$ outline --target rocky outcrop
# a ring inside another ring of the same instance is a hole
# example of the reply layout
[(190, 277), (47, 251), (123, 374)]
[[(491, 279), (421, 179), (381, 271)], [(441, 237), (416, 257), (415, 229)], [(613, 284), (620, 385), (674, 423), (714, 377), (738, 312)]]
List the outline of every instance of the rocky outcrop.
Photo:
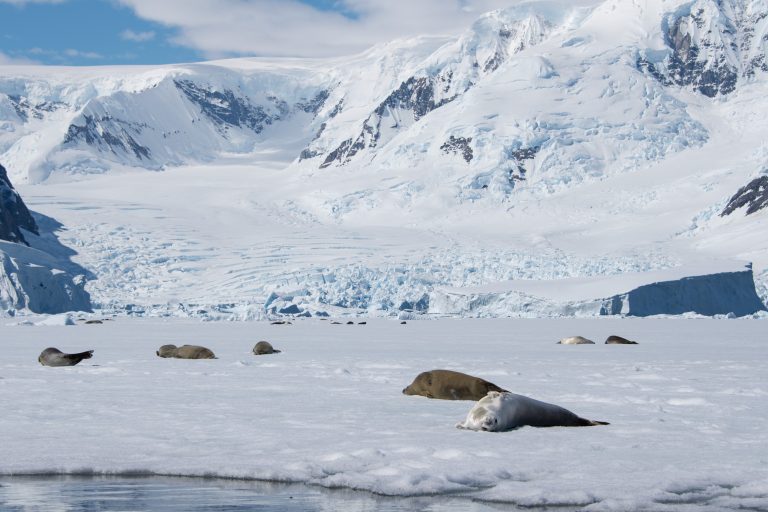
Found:
[(668, 16), (665, 21), (665, 41), (670, 51), (661, 61), (651, 58), (652, 52), (645, 52), (638, 58), (638, 67), (666, 85), (690, 87), (695, 91), (709, 97), (728, 94), (734, 91), (739, 80), (752, 77), (758, 72), (767, 72), (766, 53), (768, 46), (768, 30), (762, 21), (768, 16), (768, 6), (763, 2), (752, 0), (696, 0), (685, 10)]
[(18, 243), (27, 244), (26, 240), (21, 229), (38, 234), (38, 227), (34, 219), (21, 198), (12, 185), (9, 179), (5, 168), (0, 164), (0, 240)]
[[(18, 310), (26, 310), (37, 313), (59, 313), (72, 310), (91, 311), (90, 297), (85, 288), (87, 271), (67, 260), (72, 252), (60, 244), (53, 233), (43, 231), (10, 182), (5, 168), (0, 165), (0, 311), (11, 312)], [(54, 229), (61, 226), (51, 219), (42, 216), (45, 225)], [(22, 229), (28, 233), (26, 238)]]
[[(218, 125), (222, 127), (233, 126), (249, 129), (256, 133), (261, 133), (265, 127), (286, 116), (290, 110), (287, 103), (273, 96), (268, 97), (272, 105), (268, 109), (260, 105), (253, 105), (247, 97), (237, 95), (231, 90), (225, 89), (207, 88), (189, 80), (173, 80), (176, 87), (191, 101), (200, 107), (202, 113)], [(304, 105), (304, 109), (313, 107)]]
[(732, 197), (720, 215), (721, 217), (728, 216), (738, 209), (746, 207), (746, 216), (768, 207), (768, 174), (760, 177), (756, 178), (746, 185), (738, 190), (736, 194)]
[(109, 115), (101, 116), (82, 115), (82, 124), (70, 124), (63, 142), (63, 146), (71, 146), (82, 142), (101, 151), (107, 151), (117, 154), (131, 154), (140, 160), (150, 158), (151, 153), (150, 149), (138, 143), (134, 137), (139, 136), (149, 126), (145, 123), (134, 123), (115, 118)]
[[(455, 52), (447, 57), (437, 57), (435, 62), (430, 62), (419, 72), (401, 82), (397, 89), (391, 91), (388, 95), (365, 120), (362, 127), (357, 135), (344, 140), (328, 153), (319, 168), (349, 163), (359, 152), (384, 145), (400, 131), (409, 127), (433, 111), (455, 100), (474, 86), (482, 77), (492, 74), (513, 55), (543, 40), (551, 29), (550, 24), (538, 16), (531, 14), (519, 17), (511, 12), (495, 11), (486, 15), (475, 23), (469, 33), (458, 42)], [(306, 150), (306, 156), (319, 153), (311, 147)]]
[(449, 154), (449, 153), (461, 155), (466, 162), (470, 163), (473, 158), (474, 154), (472, 147), (470, 145), (472, 141), (472, 137), (456, 137), (451, 135), (447, 141), (440, 148), (444, 153)]

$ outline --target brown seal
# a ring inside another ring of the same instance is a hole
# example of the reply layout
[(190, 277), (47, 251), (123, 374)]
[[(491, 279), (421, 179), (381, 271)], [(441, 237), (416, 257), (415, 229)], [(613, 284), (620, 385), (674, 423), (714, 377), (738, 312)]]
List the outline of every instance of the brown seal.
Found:
[(269, 342), (265, 341), (260, 341), (253, 347), (253, 353), (256, 355), (262, 355), (267, 354), (280, 353), (281, 351), (273, 348), (273, 347)]
[(605, 344), (639, 344), (635, 341), (631, 341), (625, 338), (615, 335), (610, 335), (606, 340)]
[(39, 356), (38, 360), (42, 365), (54, 367), (67, 366), (73, 366), (85, 359), (91, 358), (93, 354), (93, 350), (72, 354), (66, 354), (55, 348), (50, 347), (44, 350)]
[(429, 398), (449, 400), (478, 400), (485, 396), (489, 391), (506, 391), (496, 385), (477, 377), (454, 371), (439, 369), (420, 373), (409, 386), (401, 391), (407, 395), (421, 395)]
[(209, 349), (201, 346), (191, 345), (184, 345), (180, 347), (176, 347), (175, 345), (163, 345), (156, 353), (159, 357), (168, 358), (197, 359), (214, 359), (216, 358), (213, 352)]
[(557, 342), (557, 344), (575, 345), (580, 344), (595, 344), (594, 341), (588, 339), (581, 336), (575, 336), (564, 338)]

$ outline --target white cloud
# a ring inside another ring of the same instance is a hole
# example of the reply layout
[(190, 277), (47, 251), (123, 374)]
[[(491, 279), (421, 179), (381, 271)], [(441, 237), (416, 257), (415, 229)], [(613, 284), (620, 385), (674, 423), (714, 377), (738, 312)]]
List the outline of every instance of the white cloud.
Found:
[(152, 40), (156, 35), (154, 31), (135, 32), (129, 29), (125, 29), (120, 35), (122, 39), (135, 42), (144, 42)]
[(197, 50), (211, 58), (236, 55), (303, 56), (324, 56), (348, 54), (363, 50), (376, 43), (421, 34), (456, 34), (467, 28), (481, 13), (521, 2), (521, 0), (340, 0), (338, 4), (353, 16), (346, 17), (338, 12), (318, 10), (297, 0), (162, 0), (117, 0), (123, 5), (130, 7), (139, 17), (176, 28), (179, 33), (171, 42)]
[(100, 54), (95, 52), (85, 52), (74, 49), (67, 49), (63, 51), (64, 55), (68, 57), (78, 58), (93, 59), (101, 59), (104, 57)]
[(12, 57), (0, 52), (0, 66), (7, 65), (39, 65), (40, 63), (31, 59)]

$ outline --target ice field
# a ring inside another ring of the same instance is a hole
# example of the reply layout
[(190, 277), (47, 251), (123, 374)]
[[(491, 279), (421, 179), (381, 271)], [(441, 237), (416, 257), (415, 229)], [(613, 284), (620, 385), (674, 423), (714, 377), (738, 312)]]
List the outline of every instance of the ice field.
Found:
[[(0, 328), (4, 351), (0, 371), (0, 437), (3, 441), (0, 475), (42, 474), (211, 476), (302, 483), (400, 496), (431, 495), (563, 510), (768, 510), (768, 419), (764, 321), (755, 320), (672, 319), (532, 320), (513, 319), (412, 321), (369, 319), (367, 325), (336, 325), (317, 319), (298, 319), (291, 325), (117, 318), (100, 325), (22, 325), (10, 318)], [(432, 400), (400, 393), (420, 371), (438, 368), (458, 370), (487, 379), (511, 391), (566, 407), (584, 417), (611, 422), (607, 427), (522, 429), (499, 434), (456, 429), (474, 402)], [(50, 345), (71, 352), (94, 349), (94, 357), (74, 367), (50, 368), (37, 364), (39, 352)], [(216, 360), (177, 360), (157, 358), (154, 351), (163, 343), (208, 345), (217, 355)], [(556, 346), (561, 337), (579, 334), (597, 341), (596, 345)], [(262, 338), (284, 352), (255, 357), (250, 350)], [(638, 346), (601, 344), (610, 333), (637, 340)]]

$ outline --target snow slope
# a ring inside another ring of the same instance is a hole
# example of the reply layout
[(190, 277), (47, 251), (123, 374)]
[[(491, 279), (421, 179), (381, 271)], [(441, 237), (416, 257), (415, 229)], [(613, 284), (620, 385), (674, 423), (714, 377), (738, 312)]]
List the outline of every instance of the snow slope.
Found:
[[(0, 369), (0, 437), (4, 440), (0, 474), (50, 473), (213, 476), (298, 482), (371, 491), (389, 495), (435, 494), (522, 506), (592, 511), (763, 510), (768, 506), (768, 470), (765, 463), (766, 394), (763, 322), (750, 320), (605, 319), (601, 320), (441, 320), (430, 322), (369, 321), (367, 325), (337, 325), (315, 319), (298, 320), (292, 325), (118, 319), (101, 324), (60, 327), (0, 325), (4, 354)], [(608, 427), (523, 429), (502, 433), (471, 432), (455, 429), (474, 403), (432, 400), (400, 393), (421, 370), (448, 367), (480, 376), (515, 392), (560, 405), (586, 417), (608, 421)], [(95, 349), (93, 359), (72, 368), (44, 368), (35, 361), (40, 351), (51, 344), (68, 351)], [(164, 343), (200, 343), (213, 349), (219, 359), (198, 361), (158, 359), (153, 352)], [(555, 344), (562, 336), (583, 335), (600, 343), (611, 333), (639, 341), (639, 346), (596, 345), (564, 346)], [(256, 357), (249, 351), (259, 339), (267, 339), (283, 353)]]

